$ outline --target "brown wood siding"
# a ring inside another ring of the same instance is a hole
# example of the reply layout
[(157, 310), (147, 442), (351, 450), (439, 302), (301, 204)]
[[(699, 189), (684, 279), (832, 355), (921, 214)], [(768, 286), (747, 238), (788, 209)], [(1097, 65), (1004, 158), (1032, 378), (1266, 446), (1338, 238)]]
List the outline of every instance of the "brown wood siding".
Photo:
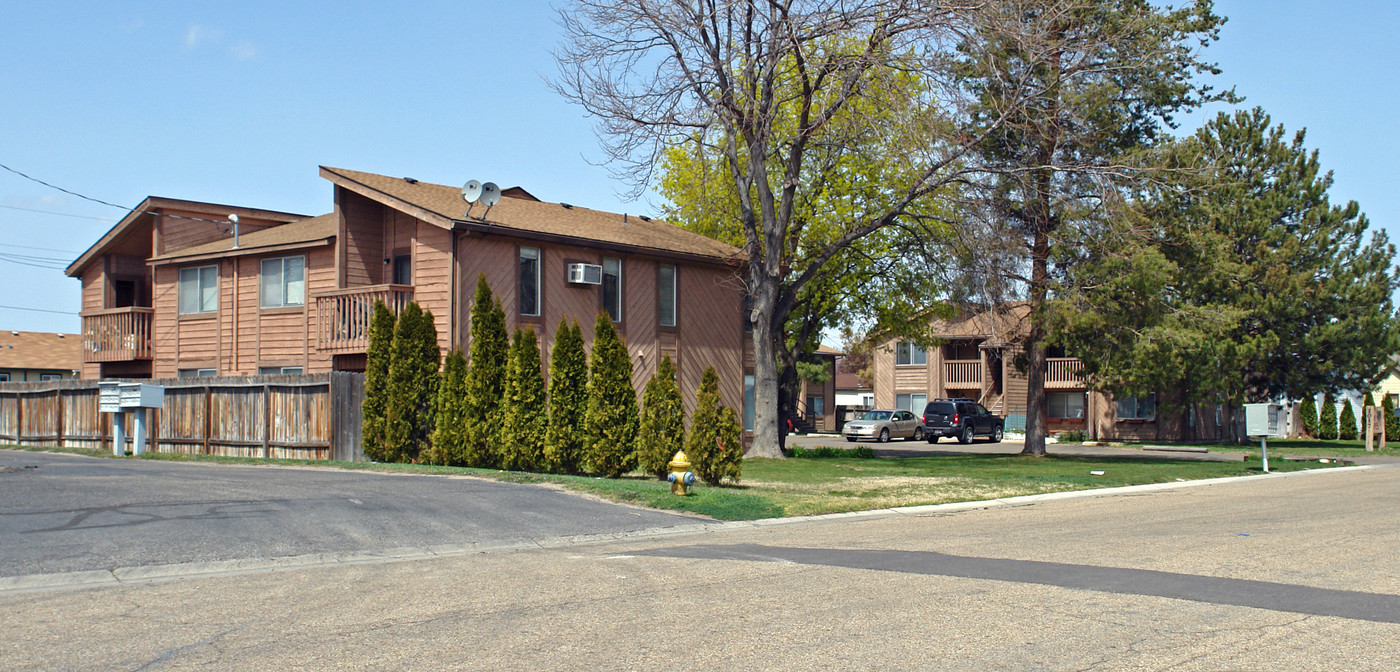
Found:
[[(712, 365), (719, 376), (722, 403), (735, 411), (739, 421), (743, 422), (744, 341), (749, 340), (743, 330), (743, 292), (731, 269), (696, 265), (677, 264), (677, 333), (679, 340), (679, 381), (688, 418), (694, 412), (697, 394), (704, 369)], [(651, 320), (656, 320), (656, 304), (653, 298), (650, 308)], [(654, 296), (655, 270), (654, 265), (651, 277)]]
[[(497, 237), (475, 237), (463, 235), (458, 237), (459, 290), (460, 312), (458, 341), (465, 352), (469, 348), (470, 314), (479, 276), (484, 273), (492, 290), (502, 303), (508, 331), (513, 330), (518, 314), (518, 304), (516, 300), (516, 274), (518, 267), (517, 249), (514, 240)], [(591, 321), (579, 321), (585, 325), (585, 336), (591, 337)], [(544, 255), (544, 264), (549, 264), (551, 256), (547, 251)], [(551, 329), (555, 325), (546, 325)]]
[(154, 269), (155, 280), (153, 289), (152, 344), (153, 353), (152, 374), (158, 377), (172, 377), (176, 375), (179, 338), (178, 326), (178, 280), (179, 268), (172, 266), (161, 266)]
[[(106, 286), (105, 277), (101, 264), (90, 264), (81, 275), (82, 282), (80, 311), (100, 310), (106, 307), (104, 299)], [(100, 378), (101, 363), (84, 361), (81, 367), (80, 376), (85, 379)]]
[[(160, 249), (154, 251), (159, 255), (218, 240), (232, 239), (231, 223), (220, 217), (201, 212), (165, 209), (153, 213), (156, 224), (156, 236)], [(239, 224), (239, 234), (241, 235), (282, 223), (269, 220), (241, 216)], [(161, 215), (177, 215), (171, 217)]]
[(873, 373), (872, 377), (873, 405), (878, 408), (892, 408), (895, 401), (895, 355), (894, 351), (895, 341), (889, 341), (874, 348), (872, 354), (872, 365)]
[(332, 370), (333, 358), (331, 354), (318, 351), (316, 347), (316, 337), (319, 327), (318, 317), (311, 297), (318, 292), (334, 289), (336, 281), (335, 254), (334, 245), (307, 250), (306, 291), (306, 302), (307, 318), (303, 335), (303, 347), (306, 354), (305, 374), (327, 372)]
[(1014, 365), (1013, 360), (1019, 351), (1008, 348), (1005, 352), (1003, 360), (1003, 415), (1018, 414), (1025, 414), (1028, 386), (1027, 376)]
[(399, 228), (401, 235), (406, 228), (412, 234), (412, 283), (414, 287), (414, 300), (425, 310), (432, 311), (437, 331), (440, 350), (448, 352), (452, 345), (452, 334), (448, 333), (451, 320), (451, 285), (452, 277), (451, 258), (453, 233), (434, 225), (403, 216)]
[[(633, 372), (632, 381), (635, 391), (641, 392), (659, 366), (660, 350), (658, 339), (658, 306), (657, 283), (658, 264), (655, 260), (624, 256), (622, 260), (622, 280), (623, 320), (620, 331), (632, 360)], [(708, 310), (708, 304), (696, 301), (691, 307), (701, 310)], [(706, 325), (685, 321), (687, 328), (703, 329)], [(685, 267), (696, 276), (702, 275), (697, 268)], [(678, 313), (678, 328), (684, 320)], [(678, 297), (685, 290), (678, 287)], [(724, 370), (717, 367), (717, 371), (723, 374)]]
[(355, 193), (336, 187), (335, 192), (336, 206), (339, 212), (342, 230), (340, 250), (341, 258), (341, 270), (340, 287), (351, 287), (386, 283), (384, 276), (384, 207)]
[(930, 388), (928, 376), (928, 370), (926, 366), (915, 366), (911, 365), (901, 366), (896, 365), (894, 369), (894, 388), (896, 392), (927, 393)]

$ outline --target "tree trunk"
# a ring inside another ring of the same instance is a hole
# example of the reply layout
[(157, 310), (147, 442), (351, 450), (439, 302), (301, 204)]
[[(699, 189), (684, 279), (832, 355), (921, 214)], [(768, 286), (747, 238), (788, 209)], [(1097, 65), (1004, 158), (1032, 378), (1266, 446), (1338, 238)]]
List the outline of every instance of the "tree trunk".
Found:
[[(755, 297), (757, 317), (754, 321), (752, 337), (754, 346), (754, 422), (751, 446), (746, 454), (747, 457), (783, 457), (779, 440), (778, 393), (778, 378), (777, 365), (772, 338), (771, 312), (761, 307), (762, 302)], [(771, 306), (771, 298), (766, 303)]]
[(1032, 273), (1030, 299), (1030, 326), (1025, 344), (1028, 365), (1027, 378), (1026, 421), (1025, 441), (1022, 454), (1041, 456), (1046, 455), (1046, 425), (1043, 411), (1046, 399), (1044, 381), (1046, 370), (1046, 354), (1040, 312), (1045, 301), (1048, 278), (1048, 233), (1043, 222), (1037, 227), (1032, 249)]

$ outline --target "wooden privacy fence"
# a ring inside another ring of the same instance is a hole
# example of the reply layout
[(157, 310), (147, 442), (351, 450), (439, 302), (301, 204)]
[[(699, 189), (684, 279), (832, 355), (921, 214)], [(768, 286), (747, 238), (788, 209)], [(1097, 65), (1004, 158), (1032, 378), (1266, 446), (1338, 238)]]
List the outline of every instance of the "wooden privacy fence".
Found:
[[(363, 373), (334, 372), (320, 374), (232, 377), (178, 378), (143, 381), (165, 386), (164, 408), (152, 410), (148, 425), (148, 450), (169, 453), (266, 458), (363, 460), (360, 444)], [(98, 380), (66, 380), (38, 383), (0, 383), (0, 441), (29, 446), (98, 448), (111, 451), (113, 414), (98, 412)], [(125, 440), (129, 448), (133, 426), (132, 413), (125, 413)]]

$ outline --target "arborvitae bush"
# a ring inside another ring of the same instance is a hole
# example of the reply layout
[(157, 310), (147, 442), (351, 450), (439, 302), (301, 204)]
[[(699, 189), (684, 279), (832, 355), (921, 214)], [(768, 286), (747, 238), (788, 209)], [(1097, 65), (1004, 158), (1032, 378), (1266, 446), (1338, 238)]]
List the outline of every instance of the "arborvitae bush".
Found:
[(394, 332), (389, 369), (389, 396), (386, 407), (386, 457), (391, 461), (416, 462), (422, 449), (427, 447), (433, 425), (440, 357), (434, 320), (431, 312), (423, 312), (416, 302), (409, 302), (400, 316)]
[(425, 461), (442, 465), (463, 465), (466, 440), (466, 384), (467, 362), (461, 350), (454, 349), (444, 363), (436, 401), (436, 418), (432, 439), (432, 452)]
[(1352, 403), (1349, 398), (1344, 395), (1340, 401), (1343, 407), (1340, 416), (1338, 437), (1343, 440), (1354, 440), (1358, 438), (1357, 419), (1352, 407)]
[(1299, 412), (1304, 434), (1312, 438), (1317, 438), (1319, 423), (1317, 408), (1314, 395), (1310, 394), (1303, 399)]
[(388, 378), (392, 341), (397, 318), (382, 301), (375, 301), (368, 336), (365, 377), (365, 395), (362, 405), (362, 450), (367, 458), (374, 461), (386, 461), (385, 440), (385, 420), (388, 396)]
[(713, 367), (707, 367), (703, 374), (685, 452), (692, 464), (692, 471), (702, 480), (711, 485), (719, 485), (723, 478), (728, 477), (734, 482), (738, 482), (742, 470), (743, 448), (740, 438), (741, 427), (733, 410), (720, 404), (719, 379)]
[(1334, 440), (1338, 438), (1338, 428), (1336, 404), (1332, 395), (1329, 391), (1324, 395), (1323, 402), (1320, 412), (1319, 423), (1317, 438), (1327, 440)]
[(576, 320), (570, 326), (562, 319), (555, 335), (549, 371), (548, 423), (544, 453), (547, 470), (560, 473), (580, 474), (583, 451), (584, 423), (587, 407), (588, 364), (580, 327)]
[(536, 471), (542, 469), (544, 461), (543, 449), (546, 433), (547, 411), (538, 342), (534, 330), (517, 328), (511, 347), (505, 394), (500, 411), (499, 435), (496, 444), (500, 450), (502, 467), (513, 471)]
[(1385, 424), (1386, 437), (1387, 441), (1400, 441), (1400, 418), (1396, 417), (1394, 402), (1388, 393), (1383, 398), (1381, 407), (1382, 407)]
[(466, 428), (467, 432), (465, 459), (466, 466), (493, 467), (498, 465), (499, 459), (494, 446), (498, 418), (497, 413), (503, 397), (509, 344), (505, 327), (504, 312), (499, 301), (494, 296), (483, 273), (478, 281), (471, 318), (470, 365), (467, 376)]
[(668, 354), (662, 360), (657, 371), (649, 381), (644, 391), (637, 445), (638, 462), (641, 469), (664, 480), (668, 472), (667, 464), (675, 453), (683, 448), (685, 439), (684, 412), (681, 395), (676, 379), (676, 369)]
[(639, 423), (636, 394), (631, 382), (632, 368), (630, 357), (609, 316), (600, 312), (595, 322), (595, 335), (590, 362), (590, 374), (587, 386), (588, 402), (585, 417), (585, 465), (590, 473), (616, 479), (636, 467), (635, 442)]

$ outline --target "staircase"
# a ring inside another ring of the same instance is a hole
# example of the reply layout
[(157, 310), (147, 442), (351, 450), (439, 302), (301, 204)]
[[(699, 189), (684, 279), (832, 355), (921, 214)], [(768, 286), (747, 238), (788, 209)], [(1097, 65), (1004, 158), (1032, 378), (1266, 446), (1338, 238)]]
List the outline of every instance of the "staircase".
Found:
[(792, 422), (792, 432), (799, 434), (808, 434), (813, 432), (814, 428), (811, 423), (807, 420), (805, 416), (801, 416), (791, 418)]
[(993, 414), (1004, 417), (1004, 402), (1003, 395), (991, 392), (988, 392), (979, 402)]

